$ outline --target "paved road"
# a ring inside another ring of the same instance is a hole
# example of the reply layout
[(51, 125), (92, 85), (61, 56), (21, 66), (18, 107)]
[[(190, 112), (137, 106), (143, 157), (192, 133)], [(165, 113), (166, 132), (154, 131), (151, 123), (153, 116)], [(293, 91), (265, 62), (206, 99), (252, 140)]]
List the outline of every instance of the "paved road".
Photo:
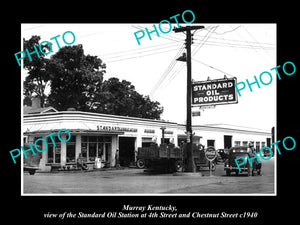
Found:
[(115, 194), (204, 194), (270, 194), (274, 193), (274, 159), (263, 161), (262, 176), (258, 176), (234, 175), (227, 177), (223, 168), (223, 164), (218, 164), (213, 176), (209, 176), (209, 170), (201, 171), (201, 176), (199, 173), (195, 174), (185, 174), (181, 175), (171, 174), (149, 174), (145, 173), (140, 169), (128, 169), (85, 172), (71, 172), (49, 173), (36, 173), (33, 177), (26, 172), (23, 177), (24, 183), (24, 194)]

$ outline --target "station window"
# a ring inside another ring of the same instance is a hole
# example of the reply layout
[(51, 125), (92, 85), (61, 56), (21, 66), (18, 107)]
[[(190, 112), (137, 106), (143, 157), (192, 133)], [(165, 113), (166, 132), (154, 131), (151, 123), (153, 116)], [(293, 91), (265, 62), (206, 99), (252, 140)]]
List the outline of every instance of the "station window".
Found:
[(144, 137), (142, 137), (142, 147), (150, 147), (150, 146), (152, 142), (152, 138)]
[(243, 146), (248, 146), (248, 141), (244, 141), (242, 142)]
[(234, 142), (235, 146), (240, 146), (241, 145), (241, 141), (236, 141)]
[(256, 152), (259, 152), (260, 148), (260, 142), (258, 140), (256, 143)]
[(215, 140), (207, 140), (207, 146), (213, 146), (214, 148), (215, 144)]
[(66, 162), (71, 162), (71, 163), (73, 162), (74, 164), (75, 160), (75, 152), (76, 140), (76, 136), (72, 135), (74, 136), (71, 136), (70, 140), (66, 143), (66, 156), (67, 154)]
[(48, 150), (48, 163), (60, 163), (61, 155), (61, 143), (57, 136), (52, 136), (54, 140), (56, 146), (54, 146), (52, 141), (50, 137), (47, 138)]
[(23, 139), (23, 144), (28, 143), (28, 136), (24, 136)]
[(96, 156), (97, 157), (104, 161), (109, 161), (109, 159), (111, 155), (111, 146), (112, 138), (109, 136), (82, 136), (81, 152), (86, 161), (91, 162), (91, 161), (95, 161)]

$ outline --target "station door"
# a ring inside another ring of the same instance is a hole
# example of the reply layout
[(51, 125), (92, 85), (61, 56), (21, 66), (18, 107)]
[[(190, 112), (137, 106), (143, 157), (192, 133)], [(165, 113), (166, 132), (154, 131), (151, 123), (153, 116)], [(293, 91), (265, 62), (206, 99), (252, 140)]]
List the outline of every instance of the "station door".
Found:
[(224, 135), (224, 149), (228, 149), (232, 147), (232, 136), (230, 135)]
[(126, 167), (130, 166), (135, 164), (135, 144), (136, 138), (134, 137), (119, 137), (119, 155), (120, 165)]

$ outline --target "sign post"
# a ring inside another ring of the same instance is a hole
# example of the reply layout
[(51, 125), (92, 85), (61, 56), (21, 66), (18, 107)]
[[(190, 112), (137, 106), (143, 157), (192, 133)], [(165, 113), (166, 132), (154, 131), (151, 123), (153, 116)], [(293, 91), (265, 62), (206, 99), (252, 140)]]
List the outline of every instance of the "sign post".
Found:
[(212, 161), (216, 158), (217, 154), (217, 152), (214, 147), (210, 146), (206, 149), (205, 154), (206, 159), (210, 162), (209, 170), (210, 168), (210, 176), (212, 176)]
[(192, 83), (191, 56), (192, 32), (191, 34), (192, 29), (193, 30), (203, 29), (205, 27), (203, 26), (185, 26), (187, 27), (174, 28), (175, 33), (180, 32), (186, 32), (186, 47), (187, 51), (186, 54), (187, 72), (187, 93), (186, 97), (187, 101), (186, 100), (187, 118), (186, 124), (187, 138), (187, 171), (190, 172), (196, 172), (196, 167), (193, 159), (192, 142), (192, 129), (191, 102), (191, 93), (192, 89), (191, 87)]

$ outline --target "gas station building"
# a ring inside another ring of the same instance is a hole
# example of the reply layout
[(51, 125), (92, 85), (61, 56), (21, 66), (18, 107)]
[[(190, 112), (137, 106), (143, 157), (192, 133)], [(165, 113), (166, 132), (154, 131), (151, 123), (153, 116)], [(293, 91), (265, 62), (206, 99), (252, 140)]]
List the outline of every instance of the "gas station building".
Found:
[[(50, 171), (54, 168), (75, 164), (80, 153), (88, 165), (93, 166), (96, 158), (100, 158), (107, 168), (116, 166), (116, 153), (119, 149), (119, 157), (120, 165), (125, 167), (135, 165), (137, 155), (138, 147), (145, 147), (150, 146), (150, 143), (155, 142), (159, 145), (162, 141), (162, 130), (164, 130), (164, 143), (172, 143), (178, 146), (187, 140), (185, 125), (165, 121), (130, 117), (95, 113), (78, 111), (58, 111), (51, 107), (40, 110), (36, 109), (24, 110), (22, 127), (23, 139), (24, 143), (32, 142), (33, 144), (36, 139), (41, 138), (47, 139), (46, 136), (63, 128), (68, 129), (71, 134), (71, 139), (67, 142), (60, 142), (57, 137), (54, 137), (55, 143), (55, 147), (49, 136), (47, 141), (48, 145), (48, 149), (42, 153), (40, 164), (40, 171)], [(269, 131), (251, 128), (247, 128), (221, 124), (212, 124), (208, 125), (197, 125), (193, 126), (193, 131), (194, 135), (193, 142), (197, 144), (201, 143), (204, 147), (213, 146), (217, 149), (223, 149), (241, 145), (246, 146), (251, 141), (258, 151), (262, 146), (270, 146), (271, 142), (271, 127)], [(42, 146), (42, 150), (46, 146)]]

